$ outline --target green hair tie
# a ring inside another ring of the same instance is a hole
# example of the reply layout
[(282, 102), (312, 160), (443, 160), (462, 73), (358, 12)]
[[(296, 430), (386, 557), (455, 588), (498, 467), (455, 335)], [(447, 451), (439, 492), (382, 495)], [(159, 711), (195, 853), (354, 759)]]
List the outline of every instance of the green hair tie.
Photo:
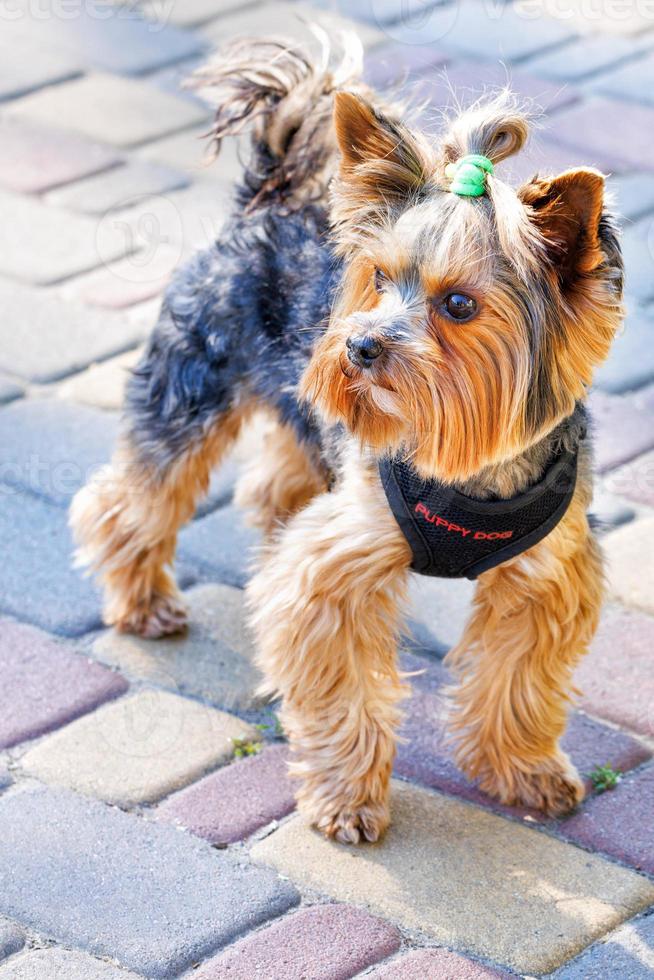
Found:
[(484, 195), (486, 190), (486, 174), (494, 174), (494, 168), (490, 159), (480, 154), (469, 154), (452, 163), (448, 164), (445, 169), (445, 175), (451, 180), (450, 191), (460, 196), (469, 197), (476, 197)]

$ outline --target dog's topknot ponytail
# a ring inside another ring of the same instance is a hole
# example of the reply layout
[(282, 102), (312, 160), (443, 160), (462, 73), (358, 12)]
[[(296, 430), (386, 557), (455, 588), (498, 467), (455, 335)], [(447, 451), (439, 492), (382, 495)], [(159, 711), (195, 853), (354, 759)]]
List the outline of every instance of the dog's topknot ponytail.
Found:
[(451, 120), (442, 139), (443, 165), (451, 163), (468, 154), (480, 154), (489, 158), (494, 165), (518, 152), (525, 144), (529, 135), (530, 126), (528, 114), (520, 108), (518, 101), (511, 93), (505, 90), (491, 99), (486, 98), (477, 102)]

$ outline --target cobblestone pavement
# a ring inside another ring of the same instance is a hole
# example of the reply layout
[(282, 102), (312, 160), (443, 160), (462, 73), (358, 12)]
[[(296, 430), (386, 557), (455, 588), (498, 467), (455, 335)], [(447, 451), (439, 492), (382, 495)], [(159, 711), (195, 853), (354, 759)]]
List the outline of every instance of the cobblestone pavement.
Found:
[[(380, 980), (467, 980), (518, 975), (636, 980), (654, 976), (654, 144), (654, 12), (646, 4), (597, 2), (524, 5), (474, 0), (402, 7), (398, 0), (351, 0), (341, 8), (359, 19), (370, 79), (380, 86), (406, 79), (407, 89), (429, 100), (425, 121), (452, 98), (449, 83), (464, 97), (511, 77), (514, 87), (546, 109), (537, 136), (512, 176), (591, 163), (606, 171), (623, 217), (630, 316), (592, 395), (599, 476), (595, 505), (607, 559), (610, 596), (597, 638), (576, 679), (581, 692), (564, 743), (587, 780), (589, 796), (577, 814), (559, 822), (496, 805), (457, 772), (443, 737), (441, 688), (448, 678), (441, 657), (457, 638), (470, 605), (471, 583), (416, 579), (412, 584), (412, 635), (403, 662), (416, 675), (395, 772), (393, 826), (384, 843), (353, 850), (323, 841), (295, 816), (284, 745), (271, 710), (259, 702), (241, 596), (255, 535), (243, 527), (230, 502), (234, 476), (247, 444), (213, 482), (209, 500), (181, 536), (177, 568), (192, 610), (188, 637), (152, 643), (102, 630), (98, 592), (72, 569), (66, 506), (91, 469), (107, 459), (115, 438), (123, 381), (153, 320), (168, 272), (193, 248), (208, 243), (222, 221), (240, 159), (233, 145), (210, 167), (201, 158), (210, 108), (178, 85), (214, 45), (239, 32), (302, 33), (304, 4), (224, 0), (146, 0), (139, 13), (133, 3), (0, 0), (0, 652), (0, 980), (119, 980), (179, 977), (284, 980), (334, 980), (363, 975)], [(616, 789), (599, 793), (590, 774), (600, 765), (625, 774)]]

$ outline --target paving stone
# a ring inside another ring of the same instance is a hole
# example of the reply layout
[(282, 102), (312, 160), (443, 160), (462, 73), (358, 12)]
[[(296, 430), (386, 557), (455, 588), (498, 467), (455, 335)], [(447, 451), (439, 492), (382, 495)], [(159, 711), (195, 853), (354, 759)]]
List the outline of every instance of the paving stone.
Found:
[(630, 313), (627, 318), (624, 327), (613, 342), (608, 358), (595, 373), (594, 386), (602, 390), (614, 393), (620, 393), (637, 388), (654, 379), (654, 318), (643, 313)]
[(286, 745), (273, 745), (263, 749), (258, 755), (238, 761), (215, 772), (164, 801), (157, 809), (157, 818), (181, 826), (213, 844), (231, 843), (244, 839), (273, 820), (281, 819), (293, 810), (295, 805), (292, 783), (287, 771), (288, 751)]
[[(405, 654), (401, 662), (403, 671), (424, 671), (408, 680), (413, 692), (403, 709), (405, 717), (401, 730), (402, 740), (398, 746), (395, 767), (396, 774), (427, 786), (462, 798), (504, 814), (541, 821), (545, 819), (539, 811), (504, 806), (480, 791), (474, 782), (469, 781), (455, 763), (446, 732), (446, 704), (442, 689), (452, 682), (451, 675), (441, 664)], [(589, 774), (597, 765), (612, 765), (614, 769), (626, 772), (652, 757), (649, 749), (637, 740), (593, 720), (578, 712), (572, 712), (561, 745), (568, 752), (585, 781), (587, 792), (593, 792)]]
[(447, 66), (444, 72), (428, 76), (416, 87), (416, 91), (429, 97), (432, 105), (440, 111), (443, 106), (450, 110), (458, 109), (461, 104), (470, 105), (486, 92), (504, 88), (509, 82), (512, 91), (520, 98), (533, 103), (545, 112), (552, 113), (578, 100), (579, 92), (572, 86), (564, 86), (534, 75), (524, 69), (516, 69), (508, 72), (506, 66), (495, 61), (476, 59), (458, 59)]
[(11, 776), (5, 762), (0, 761), (0, 790), (4, 789), (11, 784)]
[(137, 974), (119, 968), (105, 961), (98, 960), (83, 953), (55, 947), (31, 950), (0, 969), (0, 980), (138, 980)]
[(654, 55), (643, 58), (633, 59), (628, 63), (602, 74), (595, 84), (597, 90), (620, 99), (625, 99), (643, 103), (650, 107), (654, 106), (654, 96), (651, 89), (654, 84)]
[(546, 121), (542, 131), (534, 133), (525, 149), (515, 157), (510, 157), (499, 165), (497, 174), (513, 186), (519, 186), (523, 183), (532, 180), (535, 175), (552, 176), (577, 166), (599, 166), (599, 162), (594, 162), (590, 153), (557, 144), (546, 134), (551, 131)]
[[(24, 944), (24, 937), (21, 931), (15, 924), (0, 918), (0, 961), (12, 955), (20, 950)], [(0, 966), (0, 978), (3, 972)]]
[(401, 82), (413, 83), (424, 75), (433, 73), (447, 62), (448, 56), (434, 45), (409, 45), (392, 43), (375, 49), (367, 55), (364, 65), (364, 78), (369, 85), (376, 89), (382, 89)]
[(155, 24), (141, 17), (135, 5), (127, 6), (121, 5), (111, 6), (101, 0), (86, 0), (85, 4), (76, 8), (74, 17), (53, 17), (41, 20), (43, 39), (59, 50), (72, 52), (82, 61), (85, 67), (126, 74), (141, 74), (193, 55), (206, 49), (202, 38), (191, 32), (181, 31), (167, 23), (160, 22)]
[[(2, 55), (0, 59), (0, 101), (16, 97), (46, 86), (73, 78), (81, 72), (82, 64), (79, 58), (69, 52), (60, 51), (46, 45), (40, 45), (25, 43), (15, 44), (10, 39), (2, 44)], [(3, 32), (7, 26), (3, 22)]]
[[(638, 43), (631, 39), (598, 35), (584, 38), (576, 42), (548, 52), (529, 61), (528, 68), (537, 75), (563, 82), (584, 80), (622, 62), (633, 60), (638, 50)], [(603, 74), (597, 84), (602, 89)]]
[(206, 117), (206, 113), (188, 101), (162, 92), (146, 82), (107, 74), (96, 73), (29, 95), (11, 108), (11, 113), (25, 119), (48, 123), (55, 119), (65, 120), (66, 128), (120, 147), (125, 147), (144, 142), (192, 125)]
[(654, 450), (635, 458), (629, 463), (611, 472), (606, 479), (607, 487), (613, 492), (643, 505), (654, 508)]
[(142, 6), (143, 14), (155, 21), (162, 21), (183, 27), (196, 26), (217, 17), (233, 11), (239, 11), (256, 4), (256, 0), (145, 0)]
[(626, 218), (634, 221), (654, 210), (654, 184), (650, 174), (641, 172), (627, 174), (610, 177), (607, 184), (609, 191), (615, 196), (616, 208), (619, 217)]
[(122, 676), (73, 652), (32, 627), (6, 620), (0, 620), (0, 670), (3, 682), (0, 691), (0, 747), (5, 748), (49, 732), (90, 711), (99, 705), (124, 693), (129, 687)]
[(651, 113), (644, 107), (615, 99), (597, 97), (586, 100), (563, 111), (557, 115), (553, 136), (558, 142), (584, 151), (588, 163), (594, 161), (604, 170), (654, 169), (654, 162), (651, 158), (648, 129), (651, 125)]
[(498, 971), (445, 949), (424, 949), (414, 951), (395, 959), (391, 963), (380, 965), (369, 974), (370, 980), (509, 980), (510, 975), (503, 971)]
[(90, 715), (79, 719), (27, 751), (20, 760), (21, 770), (45, 782), (53, 783), (123, 806), (153, 801), (188, 783), (213, 767), (227, 761), (233, 754), (233, 740), (253, 736), (255, 730), (235, 717), (167, 692), (144, 690), (131, 697), (106, 705)]
[(142, 348), (138, 348), (99, 364), (93, 364), (86, 370), (64, 382), (57, 390), (58, 397), (107, 411), (118, 411), (122, 409), (125, 387), (131, 369), (136, 365), (142, 354)]
[(654, 516), (646, 519), (639, 519), (613, 531), (603, 539), (603, 546), (607, 561), (607, 570), (609, 589), (613, 597), (626, 604), (654, 614), (654, 591), (651, 586), (654, 581)]
[(607, 791), (588, 802), (581, 812), (570, 817), (559, 826), (559, 831), (568, 839), (596, 851), (600, 851), (649, 874), (654, 874), (654, 826), (651, 816), (654, 811), (654, 766), (650, 765), (642, 770), (624, 778), (614, 790)]
[(77, 490), (87, 482), (92, 472), (108, 461), (117, 439), (119, 424), (118, 415), (56, 399), (24, 399), (9, 405), (0, 411), (0, 442), (3, 447), (3, 460), (0, 466), (0, 481), (8, 485), (44, 497), (50, 502), (67, 507)]
[(654, 222), (651, 216), (640, 219), (634, 226), (628, 225), (623, 232), (621, 246), (627, 277), (629, 295), (640, 301), (646, 301), (654, 298)]
[(18, 398), (24, 393), (24, 389), (18, 384), (11, 380), (0, 375), (0, 405), (5, 404)]
[(98, 240), (98, 223), (88, 217), (69, 213), (46, 205), (39, 201), (5, 191), (0, 191), (0, 210), (4, 216), (0, 228), (0, 273), (31, 283), (48, 284), (85, 271), (118, 258), (126, 252), (128, 245), (123, 234), (107, 227), (102, 228), (102, 237)]
[(219, 157), (214, 162), (211, 158), (207, 130), (207, 124), (187, 128), (182, 132), (149, 142), (135, 151), (137, 157), (163, 163), (184, 173), (195, 179), (205, 178), (214, 179), (222, 177), (227, 180), (233, 180), (242, 174), (243, 167), (238, 158), (237, 150), (238, 142), (235, 138), (224, 139)]
[(476, 588), (475, 583), (465, 579), (453, 580), (433, 578), (412, 574), (410, 578), (409, 591), (409, 603), (407, 614), (409, 633), (412, 639), (410, 646), (435, 652), (441, 655), (457, 643), (470, 616), (472, 609), (472, 599)]
[(0, 611), (32, 623), (52, 632), (70, 636), (76, 636), (101, 626), (101, 601), (99, 593), (86, 578), (72, 568), (72, 544), (65, 510), (0, 485), (0, 538), (3, 543), (3, 553), (11, 558), (0, 563)]
[(317, 51), (315, 35), (308, 29), (307, 22), (320, 23), (329, 33), (344, 29), (354, 30), (361, 40), (366, 49), (382, 43), (388, 39), (378, 27), (337, 14), (331, 6), (326, 12), (319, 11), (311, 3), (293, 2), (283, 2), (283, 0), (269, 0), (269, 2), (259, 3), (256, 8), (256, 21), (250, 10), (240, 8), (238, 13), (229, 14), (206, 25), (202, 30), (213, 44), (221, 44), (233, 37), (252, 34), (254, 24), (256, 23), (256, 33), (261, 36), (272, 35), (310, 43), (313, 49)]
[(78, 304), (63, 301), (50, 291), (31, 288), (0, 279), (0, 303), (6, 323), (11, 323), (11, 330), (3, 330), (0, 352), (0, 367), (13, 374), (34, 382), (54, 381), (85, 367), (93, 361), (102, 360), (136, 345), (146, 333), (142, 325), (119, 313), (87, 309)]
[(197, 974), (197, 980), (251, 980), (255, 977), (269, 975), (272, 962), (277, 974), (287, 980), (306, 980), (310, 977), (346, 980), (399, 949), (401, 938), (399, 931), (391, 924), (371, 916), (360, 909), (338, 904), (325, 904), (302, 909), (244, 939), (202, 967)]
[(52, 127), (32, 124), (18, 120), (7, 118), (0, 120), (0, 138), (3, 152), (0, 156), (0, 183), (12, 190), (25, 193), (40, 193), (58, 185), (67, 183), (114, 166), (120, 159), (114, 149)]
[(0, 910), (61, 943), (115, 959), (121, 964), (155, 980), (172, 977), (248, 930), (287, 910), (299, 900), (295, 888), (267, 871), (233, 861), (227, 853), (214, 851), (208, 844), (160, 824), (154, 824), (65, 791), (40, 788), (0, 797), (0, 870), (0, 894)]
[(52, 204), (91, 214), (101, 214), (109, 210), (128, 207), (137, 199), (160, 194), (186, 186), (189, 178), (184, 174), (164, 165), (141, 162), (137, 160), (115, 168), (106, 173), (92, 177), (51, 193), (48, 199)]
[(257, 548), (262, 539), (258, 531), (245, 526), (242, 513), (233, 505), (218, 510), (184, 528), (179, 536), (178, 555), (182, 560), (199, 569), (203, 577), (216, 579), (227, 584), (243, 588), (250, 577)]
[(654, 645), (654, 619), (642, 613), (617, 606), (608, 605), (603, 612), (599, 628), (588, 655), (583, 659), (575, 675), (575, 684), (582, 691), (581, 704), (590, 713), (649, 737), (654, 737), (654, 681), (651, 668), (651, 652)]
[(654, 429), (651, 422), (654, 399), (654, 387), (650, 387), (625, 395), (617, 396), (598, 391), (592, 392), (588, 400), (593, 427), (593, 440), (596, 466), (599, 472), (604, 472), (617, 466), (654, 447)]
[(179, 264), (182, 257), (182, 246), (172, 247), (161, 242), (152, 249), (147, 248), (132, 254), (117, 262), (106, 265), (68, 284), (63, 295), (87, 306), (119, 311), (162, 295), (174, 270)]
[(243, 595), (240, 590), (224, 585), (200, 585), (185, 594), (189, 610), (189, 626), (186, 635), (165, 638), (155, 643), (131, 635), (108, 632), (97, 639), (93, 646), (93, 656), (102, 662), (118, 666), (133, 676), (149, 680), (159, 685), (235, 710), (254, 706), (260, 702), (254, 693), (262, 678), (254, 665), (252, 640), (246, 628)]
[(383, 841), (375, 846), (354, 848), (329, 842), (305, 825), (301, 817), (292, 818), (251, 850), (253, 860), (271, 865), (300, 884), (325, 892), (338, 900), (359, 904), (410, 929), (420, 929), (438, 942), (465, 949), (476, 955), (506, 964), (519, 972), (539, 973), (554, 969), (609, 929), (651, 904), (654, 899), (654, 885), (642, 877), (552, 838), (469, 805), (404, 784), (393, 783), (392, 824)]
[(415, 17), (408, 16), (391, 25), (385, 25), (385, 33), (395, 41), (410, 44), (422, 44), (437, 43), (446, 50), (486, 59), (517, 61), (573, 38), (575, 33), (565, 22), (548, 16), (541, 12), (537, 18), (523, 16), (516, 5), (488, 5), (479, 0), (470, 0), (465, 5), (437, 6), (426, 12), (423, 6), (415, 7)]
[[(625, 36), (635, 38), (640, 34), (652, 29), (654, 25), (654, 13), (648, 4), (630, 4), (574, 3), (559, 7), (555, 2), (549, 5), (555, 16), (562, 16), (583, 35), (591, 35), (596, 32), (616, 37)], [(531, 8), (530, 0), (526, 0), (525, 7)]]
[[(614, 495), (607, 490), (602, 484), (598, 483), (594, 490), (589, 516), (592, 526), (600, 533), (622, 525), (633, 519), (636, 511), (622, 497)], [(613, 474), (619, 471), (613, 471), (606, 480), (610, 480)]]
[(635, 920), (619, 928), (589, 948), (574, 962), (564, 966), (555, 974), (555, 980), (606, 980), (610, 977), (615, 977), (621, 980), (650, 980), (654, 972), (654, 916), (650, 913), (647, 917)]

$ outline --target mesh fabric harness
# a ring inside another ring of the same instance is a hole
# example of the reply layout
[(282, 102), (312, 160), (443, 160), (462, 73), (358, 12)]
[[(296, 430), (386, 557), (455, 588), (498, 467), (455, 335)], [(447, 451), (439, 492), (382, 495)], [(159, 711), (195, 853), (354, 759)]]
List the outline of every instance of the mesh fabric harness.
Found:
[(412, 569), (420, 574), (447, 578), (466, 577), (471, 579), (532, 547), (550, 533), (567, 511), (576, 486), (578, 446), (573, 450), (562, 450), (553, 457), (540, 481), (512, 498), (497, 500), (478, 500), (464, 495), (437, 480), (423, 480), (409, 464), (397, 458), (382, 460), (378, 466), (389, 506), (413, 553)]

